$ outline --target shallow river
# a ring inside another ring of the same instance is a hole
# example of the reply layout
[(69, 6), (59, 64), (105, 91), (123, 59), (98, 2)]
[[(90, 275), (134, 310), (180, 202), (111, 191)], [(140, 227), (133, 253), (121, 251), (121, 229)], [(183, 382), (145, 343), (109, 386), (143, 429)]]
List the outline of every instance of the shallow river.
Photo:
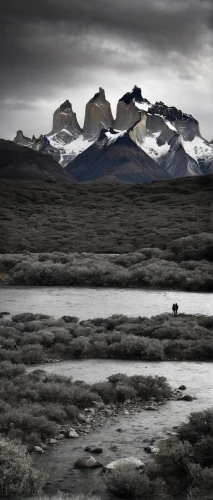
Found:
[[(166, 432), (171, 431), (173, 427), (186, 420), (191, 411), (200, 411), (213, 405), (213, 363), (165, 362), (150, 362), (103, 360), (82, 360), (80, 361), (62, 362), (55, 364), (41, 365), (40, 368), (45, 369), (49, 372), (58, 373), (89, 382), (103, 380), (113, 373), (117, 373), (153, 375), (165, 375), (173, 387), (179, 387), (182, 383), (188, 387), (186, 392), (199, 399), (190, 402), (176, 401), (168, 402), (165, 406), (161, 406), (157, 412), (149, 412), (143, 411), (134, 413), (130, 416), (121, 416), (118, 423), (113, 422), (109, 419), (104, 427), (76, 440), (64, 440), (59, 446), (51, 448), (44, 455), (35, 457), (35, 464), (49, 473), (49, 480), (47, 486), (47, 491), (52, 492), (59, 490), (76, 492), (88, 492), (92, 491), (100, 494), (103, 499), (107, 498), (99, 469), (84, 471), (75, 470), (74, 464), (77, 459), (85, 454), (84, 450), (85, 446), (93, 444), (103, 446), (104, 452), (97, 457), (104, 465), (117, 458), (134, 456), (145, 461), (150, 458), (142, 449), (146, 445), (144, 440), (160, 439), (166, 436)], [(116, 453), (110, 450), (112, 444), (118, 447)], [(115, 430), (121, 426), (125, 431), (121, 434)]]
[(83, 319), (99, 317), (108, 317), (114, 314), (125, 314), (131, 316), (145, 316), (149, 317), (166, 312), (171, 312), (172, 303), (179, 303), (179, 312), (194, 314), (198, 313), (208, 315), (213, 314), (213, 305), (212, 294), (208, 293), (196, 293), (188, 292), (147, 290), (130, 288), (129, 289), (109, 288), (57, 287), (38, 287), (4, 286), (0, 288), (0, 311), (8, 311), (13, 315), (24, 312), (41, 313), (60, 317), (64, 315), (73, 315)]

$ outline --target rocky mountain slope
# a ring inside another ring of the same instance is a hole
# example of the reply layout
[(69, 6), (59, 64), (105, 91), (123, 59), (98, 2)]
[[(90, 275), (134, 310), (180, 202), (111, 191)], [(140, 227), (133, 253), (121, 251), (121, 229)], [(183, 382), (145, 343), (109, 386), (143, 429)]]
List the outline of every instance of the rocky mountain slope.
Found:
[(9, 179), (16, 179), (58, 182), (75, 182), (69, 174), (49, 155), (45, 155), (40, 152), (34, 150), (14, 143), (15, 142), (0, 139), (0, 178)]
[[(106, 99), (104, 91), (102, 87), (86, 105), (84, 125), (82, 130), (79, 125), (75, 114), (69, 101), (65, 101), (55, 112), (53, 116), (53, 127), (51, 132), (37, 139), (27, 139), (20, 130), (16, 135), (15, 142), (41, 151), (46, 154), (51, 154), (63, 167), (67, 165), (67, 171), (75, 170), (79, 164), (79, 174), (75, 175), (83, 178), (80, 172), (81, 168), (85, 168), (85, 179), (88, 174), (88, 169), (97, 162), (97, 150), (100, 158), (100, 145), (103, 141), (102, 130), (114, 134), (118, 141), (118, 145), (112, 147), (112, 141), (107, 141), (101, 150), (102, 162), (106, 167), (110, 156), (114, 167), (121, 171), (116, 174), (117, 179), (123, 176), (127, 165), (131, 163), (130, 177), (137, 170), (139, 161), (146, 171), (148, 163), (152, 166), (155, 161), (155, 171), (162, 172), (163, 169), (170, 178), (190, 176), (205, 175), (213, 173), (213, 143), (205, 140), (201, 134), (198, 121), (191, 116), (174, 107), (170, 107), (161, 102), (151, 103), (142, 96), (141, 89), (136, 86), (119, 99), (115, 119), (113, 119), (110, 103)], [(125, 132), (131, 142), (131, 155), (134, 149), (134, 161), (133, 157), (122, 164), (122, 159), (126, 154), (126, 150), (121, 151), (123, 146), (119, 132)], [(102, 169), (103, 175), (115, 176), (113, 174)], [(137, 162), (133, 170), (133, 161)], [(139, 156), (138, 147), (142, 152)], [(73, 168), (69, 166), (74, 161)], [(87, 149), (87, 156), (83, 154)], [(150, 179), (152, 174), (150, 170)]]
[(69, 164), (65, 168), (77, 181), (81, 182), (99, 180), (97, 179), (110, 181), (110, 176), (112, 183), (115, 179), (130, 183), (142, 183), (154, 181), (168, 180), (172, 177), (160, 166), (141, 148), (137, 146), (130, 136), (130, 132), (116, 132), (112, 129), (102, 129), (98, 140), (85, 151), (79, 155)]

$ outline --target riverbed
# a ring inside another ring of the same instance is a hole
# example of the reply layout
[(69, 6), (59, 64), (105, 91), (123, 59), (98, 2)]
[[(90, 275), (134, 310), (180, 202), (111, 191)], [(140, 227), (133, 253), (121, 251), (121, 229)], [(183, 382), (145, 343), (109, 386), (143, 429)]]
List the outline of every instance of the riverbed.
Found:
[[(186, 393), (198, 398), (192, 402), (178, 401), (169, 401), (156, 412), (148, 412), (144, 410), (128, 415), (121, 415), (118, 422), (114, 422), (109, 418), (103, 428), (91, 432), (87, 435), (75, 440), (65, 440), (58, 446), (50, 448), (41, 456), (35, 456), (35, 465), (49, 473), (47, 492), (55, 492), (61, 490), (75, 493), (92, 491), (100, 495), (103, 499), (108, 498), (105, 491), (101, 474), (99, 469), (95, 470), (81, 471), (74, 468), (75, 461), (80, 457), (87, 454), (83, 449), (87, 446), (93, 444), (103, 446), (104, 452), (97, 457), (104, 465), (118, 458), (133, 456), (144, 461), (151, 459), (142, 449), (153, 439), (158, 440), (167, 437), (167, 432), (174, 431), (174, 427), (185, 421), (192, 411), (198, 411), (213, 406), (213, 364), (200, 362), (150, 362), (103, 360), (79, 360), (38, 366), (52, 373), (58, 373), (78, 379), (84, 380), (90, 383), (105, 379), (113, 373), (125, 373), (129, 375), (137, 374), (150, 375), (164, 375), (175, 389), (184, 383), (187, 387)], [(124, 431), (121, 435), (115, 430), (120, 426)], [(119, 449), (115, 452), (110, 449), (112, 445), (116, 445)]]
[(136, 317), (139, 315), (149, 317), (159, 314), (172, 311), (172, 304), (177, 302), (179, 306), (179, 312), (189, 314), (200, 314), (209, 315), (213, 314), (213, 301), (211, 293), (203, 293), (174, 291), (148, 290), (132, 288), (125, 289), (117, 288), (61, 287), (34, 287), (12, 286), (2, 286), (0, 289), (0, 311), (6, 311), (13, 315), (25, 312), (48, 314), (56, 317), (60, 317), (64, 315), (71, 315), (79, 317), (80, 320), (98, 317), (108, 317), (114, 314), (123, 314)]

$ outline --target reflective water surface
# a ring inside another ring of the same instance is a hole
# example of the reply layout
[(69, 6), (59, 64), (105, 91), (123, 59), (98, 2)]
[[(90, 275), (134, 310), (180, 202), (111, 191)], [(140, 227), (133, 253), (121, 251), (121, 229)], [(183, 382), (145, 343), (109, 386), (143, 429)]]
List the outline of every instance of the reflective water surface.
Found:
[(172, 304), (177, 302), (179, 305), (179, 312), (194, 314), (203, 314), (208, 315), (213, 314), (213, 305), (212, 294), (206, 293), (148, 290), (129, 288), (130, 289), (110, 288), (56, 287), (37, 287), (5, 286), (0, 288), (0, 311), (8, 311), (13, 315), (24, 312), (41, 313), (60, 317), (64, 315), (72, 315), (77, 316), (81, 319), (85, 319), (97, 317), (108, 317), (114, 314), (125, 314), (131, 316), (145, 316), (149, 317), (166, 312), (171, 312)]

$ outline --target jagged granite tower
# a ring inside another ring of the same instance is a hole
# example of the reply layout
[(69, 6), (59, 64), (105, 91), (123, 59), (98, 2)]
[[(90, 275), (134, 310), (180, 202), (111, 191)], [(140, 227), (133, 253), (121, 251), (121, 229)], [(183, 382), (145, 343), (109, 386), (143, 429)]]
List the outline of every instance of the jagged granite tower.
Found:
[(53, 134), (57, 132), (58, 132), (64, 128), (68, 129), (73, 139), (77, 138), (81, 133), (82, 132), (77, 120), (76, 113), (74, 113), (72, 109), (72, 105), (69, 100), (67, 100), (59, 106), (56, 110), (53, 115), (53, 128), (52, 132)]
[(106, 100), (105, 95), (105, 91), (100, 86), (99, 92), (95, 94), (93, 98), (87, 103), (85, 113), (85, 117), (83, 130), (84, 138), (92, 141), (97, 140), (98, 137), (102, 128), (106, 129), (112, 127), (113, 122), (113, 118), (110, 103)]

